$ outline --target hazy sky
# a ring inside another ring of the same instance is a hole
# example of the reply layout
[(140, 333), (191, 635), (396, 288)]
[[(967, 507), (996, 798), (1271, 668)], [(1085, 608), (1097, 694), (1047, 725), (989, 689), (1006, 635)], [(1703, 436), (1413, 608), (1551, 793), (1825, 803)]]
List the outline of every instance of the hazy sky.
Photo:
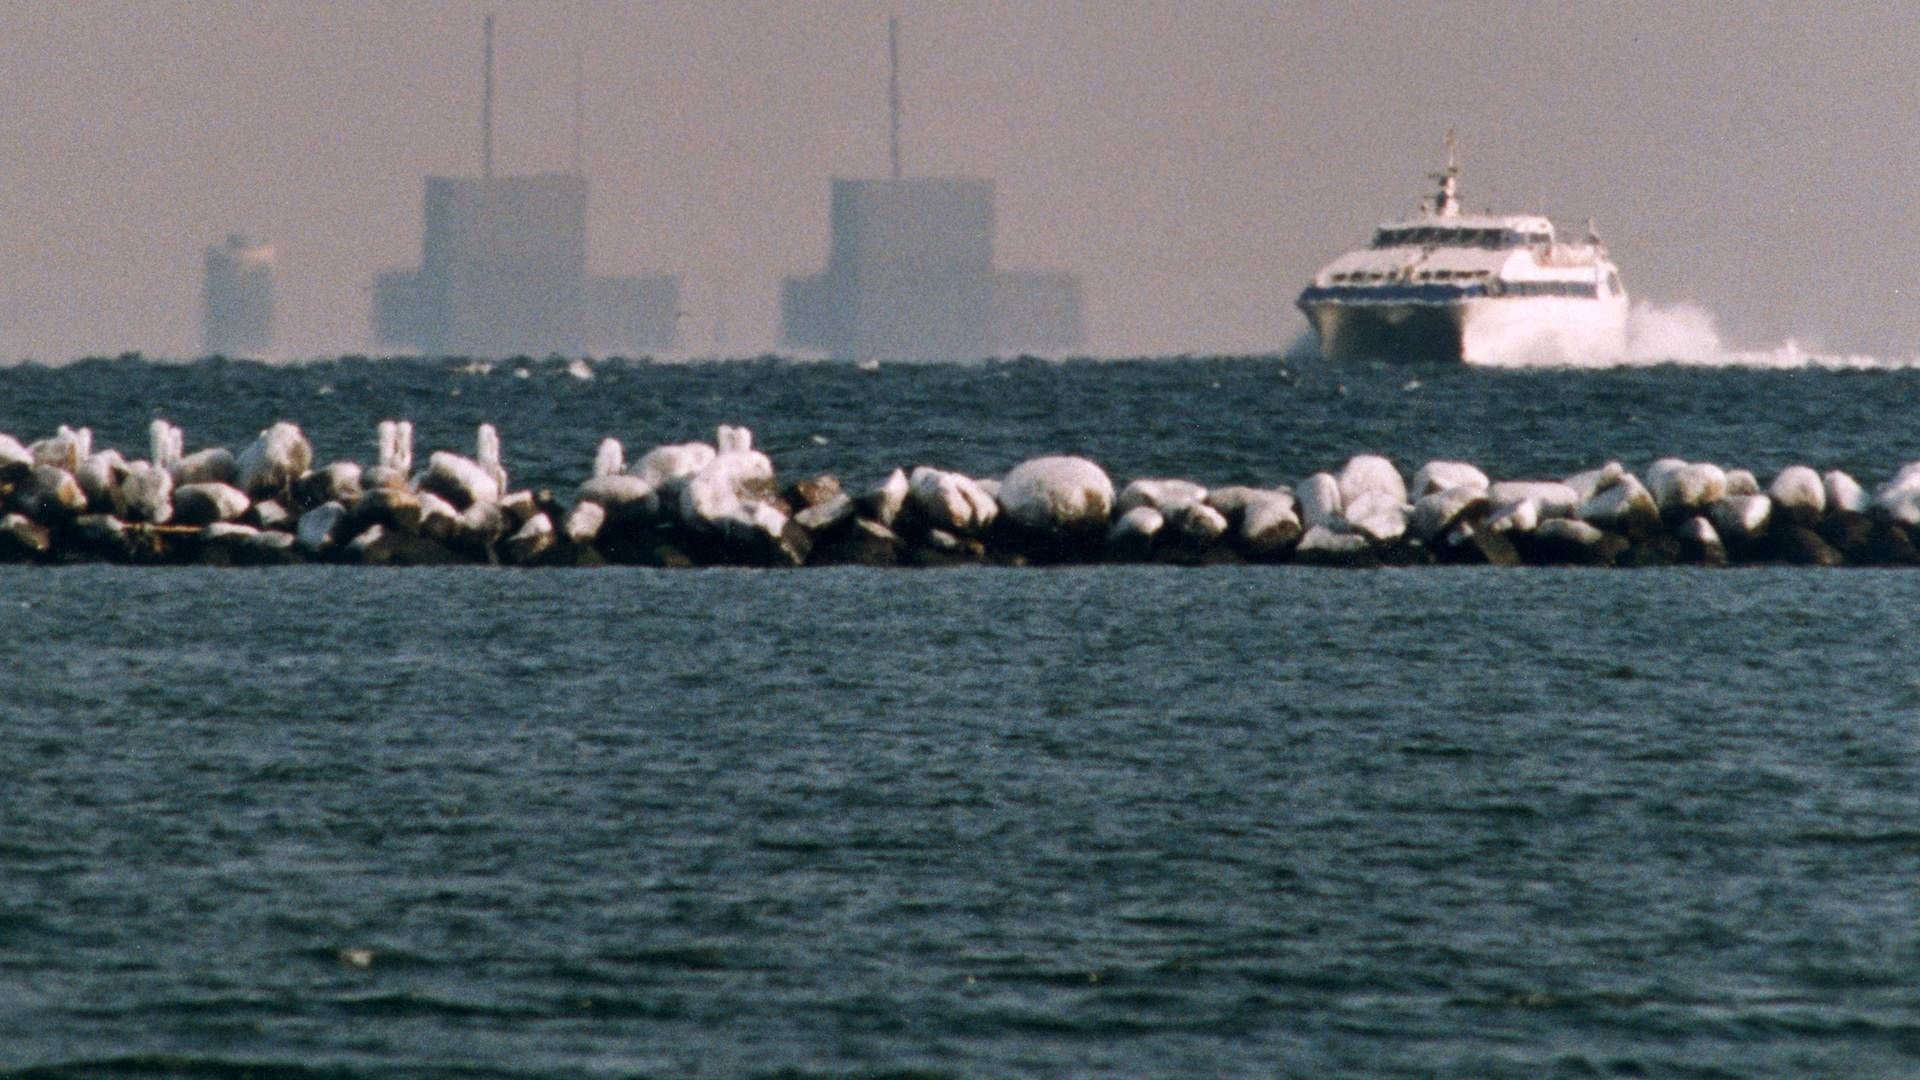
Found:
[(501, 172), (565, 169), (571, 152), (572, 50), (584, 46), (592, 264), (601, 272), (680, 272), (690, 347), (744, 354), (774, 347), (779, 278), (825, 261), (828, 178), (880, 174), (886, 167), (885, 16), (902, 16), (907, 172), (984, 174), (998, 181), (1000, 264), (1076, 270), (1085, 276), (1091, 350), (1103, 354), (1278, 350), (1303, 329), (1291, 301), (1312, 270), (1424, 196), (1449, 125), (1460, 133), (1467, 205), (1597, 218), (1636, 299), (1707, 306), (1731, 341), (1756, 347), (1791, 337), (1829, 349), (1908, 357), (1920, 352), (1920, 75), (1920, 23), (1904, 5), (1133, 2), (1122, 0), (752, 2), (187, 0), (0, 0), (0, 358), (197, 350), (200, 253), (233, 229), (277, 244), (282, 351), (307, 356), (368, 348), (368, 283), (378, 269), (418, 262), (422, 176), (478, 171), (480, 16), (498, 13), (497, 163)]

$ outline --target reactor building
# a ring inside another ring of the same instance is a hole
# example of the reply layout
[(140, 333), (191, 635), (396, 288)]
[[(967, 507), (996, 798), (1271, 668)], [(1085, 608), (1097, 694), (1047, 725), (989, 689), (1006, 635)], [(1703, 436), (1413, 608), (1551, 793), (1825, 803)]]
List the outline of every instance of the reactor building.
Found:
[(1051, 271), (1008, 271), (995, 268), (995, 189), (992, 179), (902, 176), (899, 145), (900, 109), (897, 22), (889, 20), (891, 176), (885, 179), (833, 179), (831, 186), (829, 255), (823, 272), (784, 280), (781, 297), (783, 344), (853, 360), (973, 359), (1030, 352), (1062, 354), (1082, 347), (1082, 284), (1075, 274)]
[(678, 342), (679, 282), (675, 276), (608, 277), (588, 273), (587, 214), (589, 187), (580, 167), (577, 95), (575, 160), (572, 172), (496, 177), (492, 167), (493, 18), (485, 19), (481, 177), (427, 177), (423, 201), (423, 236), (420, 266), (379, 273), (373, 287), (373, 331), (378, 342), (432, 356), (639, 354), (673, 348)]
[(228, 236), (224, 244), (208, 247), (205, 253), (203, 287), (203, 355), (237, 357), (266, 357), (273, 350), (275, 323), (274, 248), (236, 233)]

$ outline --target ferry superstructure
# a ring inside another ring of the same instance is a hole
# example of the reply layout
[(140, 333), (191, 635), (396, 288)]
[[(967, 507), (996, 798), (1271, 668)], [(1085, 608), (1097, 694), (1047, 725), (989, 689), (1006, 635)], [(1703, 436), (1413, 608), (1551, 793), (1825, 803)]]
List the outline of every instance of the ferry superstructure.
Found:
[(1319, 337), (1322, 355), (1331, 360), (1373, 359), (1451, 362), (1495, 366), (1609, 363), (1625, 354), (1628, 300), (1616, 267), (1591, 225), (1577, 242), (1559, 237), (1550, 219), (1536, 215), (1462, 214), (1458, 195), (1459, 169), (1450, 133), (1447, 169), (1436, 175), (1438, 193), (1413, 219), (1379, 225), (1370, 246), (1346, 253), (1321, 269), (1296, 301)]

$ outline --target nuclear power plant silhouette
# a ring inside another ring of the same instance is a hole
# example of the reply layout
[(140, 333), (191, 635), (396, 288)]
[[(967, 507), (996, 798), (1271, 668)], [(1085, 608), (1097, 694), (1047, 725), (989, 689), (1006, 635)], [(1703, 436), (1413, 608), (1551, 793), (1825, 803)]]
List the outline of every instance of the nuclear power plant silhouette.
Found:
[(434, 355), (501, 356), (587, 353), (633, 355), (674, 348), (678, 339), (679, 282), (676, 276), (609, 277), (589, 275), (586, 218), (589, 188), (581, 163), (580, 71), (576, 63), (574, 162), (570, 172), (498, 177), (493, 170), (494, 18), (484, 18), (481, 172), (480, 177), (426, 177), (422, 255), (419, 268), (382, 272), (373, 283), (373, 331), (379, 343)]
[(785, 279), (781, 295), (782, 342), (791, 347), (822, 351), (835, 358), (915, 360), (966, 359), (1023, 352), (1059, 353), (1079, 348), (1082, 342), (1082, 292), (1079, 277), (1059, 271), (1003, 271), (995, 268), (996, 191), (992, 179), (957, 177), (905, 177), (902, 170), (898, 19), (889, 19), (889, 115), (890, 175), (884, 179), (834, 179), (831, 184), (829, 259), (823, 273)]
[[(680, 281), (675, 275), (605, 276), (588, 273), (587, 215), (590, 188), (582, 167), (583, 71), (576, 51), (572, 168), (563, 172), (498, 177), (494, 170), (494, 17), (483, 19), (480, 174), (425, 177), (420, 264), (378, 273), (372, 286), (372, 331), (377, 344), (429, 356), (640, 355), (673, 350), (679, 345)], [(780, 298), (781, 345), (847, 360), (960, 360), (1032, 352), (1062, 354), (1082, 347), (1083, 288), (1077, 275), (1061, 271), (999, 269), (995, 261), (996, 193), (993, 179), (959, 176), (906, 176), (902, 168), (899, 26), (888, 19), (889, 176), (832, 180), (827, 264), (820, 273), (783, 279)], [(205, 346), (208, 353), (263, 354), (272, 347), (273, 249), (236, 239), (206, 253)]]

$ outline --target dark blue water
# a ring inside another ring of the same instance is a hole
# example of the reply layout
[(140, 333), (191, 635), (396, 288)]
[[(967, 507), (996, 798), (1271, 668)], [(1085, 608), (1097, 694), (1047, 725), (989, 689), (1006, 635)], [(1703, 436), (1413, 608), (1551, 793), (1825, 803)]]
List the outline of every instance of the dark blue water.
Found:
[[(0, 567), (0, 1074), (31, 1076), (1704, 1076), (1911, 1075), (1920, 1070), (1920, 687), (1911, 640), (1920, 576), (1900, 571), (1321, 571), (1281, 567), (908, 571), (203, 570)], [(533, 364), (528, 377), (344, 364), (277, 371), (234, 365), (0, 371), (0, 428), (27, 438), (69, 421), (136, 449), (156, 406), (187, 427), (189, 445), (238, 440), (285, 414), (330, 452), (369, 458), (373, 420), (410, 414), (426, 447), (466, 441), (472, 421), (501, 422), (510, 470), (568, 487), (605, 433), (643, 444), (749, 422), (788, 472), (828, 467), (855, 477), (922, 457), (987, 472), (1044, 450), (1093, 451), (1114, 470), (1281, 482), (1364, 449), (1470, 458), (1515, 473), (1674, 453), (1769, 470), (1794, 459), (1879, 477), (1912, 455), (1914, 375), (1665, 371), (1577, 375), (1408, 372), (1197, 362), (860, 371), (776, 364), (604, 371), (586, 384)]]

